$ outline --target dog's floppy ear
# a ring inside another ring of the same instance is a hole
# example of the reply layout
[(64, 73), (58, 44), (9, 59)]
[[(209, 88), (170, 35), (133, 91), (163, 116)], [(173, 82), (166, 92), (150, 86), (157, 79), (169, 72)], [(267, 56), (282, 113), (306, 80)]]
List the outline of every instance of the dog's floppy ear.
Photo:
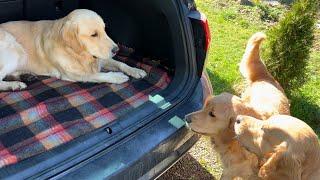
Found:
[(231, 128), (232, 132), (234, 130), (234, 126), (236, 119), (235, 117), (230, 117), (229, 120), (229, 126), (228, 126), (230, 130)]
[(60, 34), (64, 43), (78, 54), (80, 54), (84, 49), (84, 47), (80, 41), (79, 38), (78, 33), (79, 35), (79, 28), (77, 23), (72, 22), (69, 20), (63, 24), (63, 25), (60, 31)]

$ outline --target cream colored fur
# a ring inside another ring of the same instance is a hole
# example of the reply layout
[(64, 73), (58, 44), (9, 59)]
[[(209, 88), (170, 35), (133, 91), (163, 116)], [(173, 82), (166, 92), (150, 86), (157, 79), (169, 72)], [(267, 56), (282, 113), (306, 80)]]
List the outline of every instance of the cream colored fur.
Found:
[(260, 52), (259, 50), (261, 42), (266, 38), (265, 34), (260, 32), (255, 34), (250, 38), (248, 43), (246, 49), (245, 53), (240, 64), (240, 71), (244, 78), (246, 79), (248, 86), (242, 95), (242, 99), (258, 113), (263, 116), (262, 119), (266, 119), (271, 116), (275, 114), (285, 114), (289, 115), (290, 113), (289, 101), (284, 93), (284, 91), (280, 84), (276, 81), (268, 71), (266, 67), (263, 63), (260, 58)]
[(248, 116), (239, 115), (236, 120), (234, 127), (237, 138), (242, 145), (247, 148), (250, 152), (254, 152), (261, 159), (266, 158), (259, 171), (259, 176), (264, 179), (269, 180), (316, 180), (320, 178), (320, 147), (317, 136), (312, 129), (312, 128), (302, 121), (293, 117), (285, 115), (275, 115), (264, 121)]
[(223, 172), (222, 179), (230, 180), (233, 179), (258, 179), (259, 162), (260, 160), (256, 155), (243, 148), (235, 138), (233, 127), (235, 119), (239, 114), (251, 116), (262, 119), (266, 119), (275, 114), (290, 114), (288, 100), (281, 86), (274, 79), (267, 70), (260, 58), (259, 51), (261, 42), (265, 39), (264, 33), (255, 33), (249, 40), (247, 46), (246, 51), (240, 64), (240, 71), (243, 75), (247, 83), (247, 87), (241, 98), (237, 96), (227, 93), (223, 93), (213, 97), (208, 98), (202, 110), (190, 114), (185, 117), (188, 122), (188, 126), (194, 131), (198, 133), (210, 136), (212, 140), (215, 149), (219, 154), (221, 158), (223, 166)]
[[(47, 20), (34, 22), (24, 21), (18, 21), (5, 23), (0, 25), (0, 44), (4, 44), (0, 49), (0, 90), (9, 90), (22, 89), (26, 87), (25, 83), (17, 82), (6, 82), (2, 79), (8, 75), (12, 75), (17, 76), (22, 73), (30, 73), (40, 75), (46, 75), (70, 81), (96, 82), (121, 83), (126, 82), (129, 78), (123, 72), (136, 78), (142, 78), (147, 75), (145, 71), (135, 68), (130, 67), (124, 63), (113, 60), (112, 57), (116, 54), (111, 50), (118, 47), (108, 36), (105, 31), (105, 25), (102, 19), (99, 15), (92, 11), (84, 9), (75, 10), (65, 17), (60, 19), (51, 21)], [(100, 72), (102, 67), (115, 71), (123, 71), (121, 72), (107, 72), (109, 73)]]

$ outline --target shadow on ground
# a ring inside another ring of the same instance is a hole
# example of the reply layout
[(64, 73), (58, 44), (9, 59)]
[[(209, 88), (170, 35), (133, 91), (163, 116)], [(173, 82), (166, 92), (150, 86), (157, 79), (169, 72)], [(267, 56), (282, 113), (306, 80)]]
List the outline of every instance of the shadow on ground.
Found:
[(228, 92), (234, 94), (235, 92), (235, 91), (231, 84), (225, 80), (220, 77), (220, 76), (215, 73), (211, 71), (207, 70), (208, 75), (214, 89), (214, 93), (215, 95), (219, 94), (223, 92)]
[(164, 174), (157, 180), (161, 180), (208, 180), (215, 180), (215, 179), (205, 168), (201, 166), (201, 164), (188, 153), (183, 157), (183, 158), (172, 167)]
[(313, 103), (311, 99), (307, 97), (302, 95), (297, 95), (299, 96), (294, 96), (290, 98), (291, 102), (291, 115), (298, 118), (302, 120), (312, 127), (319, 136), (320, 136), (320, 108), (317, 104)]

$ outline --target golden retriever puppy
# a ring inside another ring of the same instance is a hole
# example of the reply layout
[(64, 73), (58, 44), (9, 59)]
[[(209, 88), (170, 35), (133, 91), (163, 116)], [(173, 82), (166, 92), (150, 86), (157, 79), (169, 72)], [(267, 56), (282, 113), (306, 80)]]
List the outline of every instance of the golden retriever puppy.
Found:
[(317, 136), (312, 129), (312, 128), (302, 121), (293, 117), (285, 115), (277, 115), (270, 117), (267, 121), (262, 121), (252, 117), (248, 116), (239, 115), (236, 119), (234, 127), (237, 138), (241, 144), (251, 152), (253, 152), (261, 158), (267, 158), (260, 170), (258, 175), (264, 179), (277, 180), (315, 180), (320, 178), (320, 147)]
[(240, 64), (240, 70), (248, 83), (248, 86), (243, 95), (242, 98), (228, 93), (223, 93), (217, 96), (208, 98), (202, 110), (190, 114), (186, 116), (186, 120), (190, 128), (194, 131), (198, 133), (210, 136), (217, 152), (219, 153), (224, 168), (223, 172), (222, 179), (232, 179), (236, 178), (245, 179), (258, 179), (257, 174), (259, 169), (257, 156), (243, 148), (235, 138), (234, 140), (235, 135), (233, 127), (237, 115), (248, 115), (262, 119), (266, 119), (272, 115), (279, 114), (290, 114), (288, 100), (281, 87), (270, 74), (261, 60), (259, 53), (259, 49), (261, 42), (265, 39), (265, 35), (262, 33), (255, 33), (249, 40), (247, 46), (246, 51)]
[[(117, 53), (118, 49), (117, 45), (109, 38), (105, 31), (105, 25), (102, 18), (93, 11), (84, 9), (75, 10), (65, 17), (57, 20), (46, 20), (33, 22), (25, 21), (17, 21), (0, 24), (0, 90), (22, 89), (27, 86), (21, 82), (4, 82), (3, 78), (8, 75), (17, 76), (22, 73), (30, 73), (38, 75), (45, 75), (71, 81), (96, 82), (102, 82), (115, 83), (119, 84), (127, 81), (129, 77), (121, 73), (123, 72), (127, 74), (136, 78), (142, 78), (146, 76), (146, 72), (136, 68), (130, 67), (124, 63), (113, 60), (112, 57)], [(102, 68), (122, 72), (100, 72)]]
[(259, 48), (261, 43), (266, 37), (265, 33), (258, 32), (251, 37), (247, 45), (245, 53), (240, 64), (240, 71), (242, 75), (246, 80), (248, 85), (241, 97), (249, 106), (253, 107), (254, 110), (262, 116), (262, 119), (266, 119), (273, 115), (278, 114), (283, 114), (290, 115), (290, 109), (289, 102), (286, 96), (282, 87), (273, 77), (268, 71), (266, 67), (261, 60)]
[(207, 98), (207, 99), (202, 110), (190, 114), (186, 116), (187, 125), (193, 131), (203, 135), (210, 136), (214, 148), (219, 155), (223, 166), (223, 171), (221, 179), (223, 180), (244, 179), (242, 180), (257, 179), (258, 177), (258, 160), (257, 156), (243, 148), (235, 138), (235, 134), (233, 128), (234, 120), (238, 114), (249, 114), (259, 116), (251, 107), (245, 105), (245, 103), (238, 97), (228, 93), (223, 93), (217, 96)]

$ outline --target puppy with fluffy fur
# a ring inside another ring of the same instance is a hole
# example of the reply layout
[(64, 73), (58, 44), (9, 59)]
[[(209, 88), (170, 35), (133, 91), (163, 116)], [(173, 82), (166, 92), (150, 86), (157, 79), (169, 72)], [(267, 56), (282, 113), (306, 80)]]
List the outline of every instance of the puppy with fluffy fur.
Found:
[(243, 77), (245, 78), (248, 85), (241, 97), (241, 98), (259, 114), (262, 116), (262, 119), (266, 119), (273, 115), (277, 114), (281, 114), (290, 115), (290, 107), (289, 102), (281, 86), (268, 71), (266, 67), (261, 60), (259, 48), (261, 43), (267, 36), (263, 33), (260, 32), (255, 34), (250, 38), (248, 43), (246, 49), (245, 53), (240, 64), (240, 71)]
[(252, 117), (239, 115), (236, 119), (234, 127), (237, 138), (241, 144), (251, 152), (253, 152), (261, 159), (266, 158), (266, 160), (260, 169), (259, 176), (264, 179), (273, 180), (315, 180), (320, 178), (320, 147), (317, 136), (312, 129), (312, 128), (302, 121), (294, 117), (283, 115), (277, 115), (270, 117), (267, 121), (262, 121)]
[[(21, 73), (29, 73), (39, 75), (45, 75), (71, 81), (94, 82), (102, 82), (115, 83), (119, 84), (125, 82), (129, 79), (123, 72), (127, 74), (136, 78), (143, 78), (147, 74), (143, 70), (131, 67), (121, 62), (116, 61), (112, 59), (118, 50), (117, 46), (108, 36), (105, 31), (105, 25), (102, 18), (93, 11), (84, 9), (75, 10), (65, 17), (57, 20), (46, 20), (33, 22), (25, 21), (17, 21), (0, 24), (0, 90), (11, 90), (22, 89), (27, 86), (23, 83), (18, 81), (8, 82), (3, 81), (4, 77), (9, 75), (18, 77)], [(122, 71), (122, 72), (107, 72), (109, 73), (100, 72), (103, 67), (113, 71)]]
[(214, 150), (219, 154), (223, 167), (223, 172), (220, 180), (232, 180), (236, 179), (253, 180), (258, 178), (258, 164), (259, 164), (257, 156), (243, 148), (235, 138), (233, 127), (235, 117), (239, 114), (247, 114), (254, 115), (257, 117), (261, 117), (250, 107), (245, 105), (245, 103), (238, 97), (227, 93), (223, 93), (218, 96), (213, 97), (209, 97), (206, 101), (202, 110), (190, 114), (186, 116), (187, 125), (195, 132), (204, 135), (209, 136), (213, 145)]
[(237, 96), (227, 93), (223, 93), (217, 96), (209, 97), (206, 101), (202, 110), (190, 114), (186, 116), (186, 121), (188, 122), (188, 126), (194, 131), (198, 133), (210, 136), (216, 150), (219, 154), (224, 168), (222, 178), (228, 180), (236, 178), (245, 179), (257, 179), (258, 169), (258, 160), (257, 156), (243, 148), (235, 138), (234, 140), (235, 135), (233, 127), (235, 119), (239, 114), (248, 115), (262, 119), (266, 119), (275, 114), (290, 114), (289, 107), (289, 103), (287, 98), (278, 82), (272, 77), (261, 60), (259, 53), (259, 49), (261, 42), (265, 39), (265, 35), (262, 33), (255, 33), (249, 40), (247, 46), (246, 51), (240, 64), (240, 71), (248, 83), (248, 86), (241, 98)]

